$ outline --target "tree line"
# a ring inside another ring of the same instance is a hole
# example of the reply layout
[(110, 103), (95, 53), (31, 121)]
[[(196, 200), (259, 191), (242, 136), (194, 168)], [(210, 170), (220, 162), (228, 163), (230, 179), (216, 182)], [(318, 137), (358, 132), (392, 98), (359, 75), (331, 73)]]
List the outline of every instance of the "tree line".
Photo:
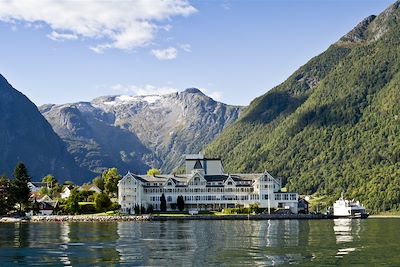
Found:
[[(32, 194), (28, 185), (31, 180), (28, 170), (24, 163), (20, 162), (16, 166), (11, 179), (4, 175), (0, 177), (0, 215), (18, 215), (22, 216), (27, 212), (32, 211), (37, 214), (38, 208), (37, 195), (43, 197), (47, 195), (57, 203), (54, 208), (53, 214), (81, 214), (111, 211), (118, 211), (120, 207), (116, 202), (118, 187), (118, 183), (121, 177), (116, 168), (111, 168), (103, 172), (102, 175), (97, 177), (92, 180), (92, 184), (97, 186), (101, 192), (97, 193), (92, 191), (81, 189), (68, 180), (61, 185), (54, 176), (50, 175), (43, 177), (41, 181), (48, 185), (45, 187), (41, 187), (39, 191), (36, 195)], [(71, 189), (70, 196), (63, 200), (60, 196), (63, 191), (67, 187)]]

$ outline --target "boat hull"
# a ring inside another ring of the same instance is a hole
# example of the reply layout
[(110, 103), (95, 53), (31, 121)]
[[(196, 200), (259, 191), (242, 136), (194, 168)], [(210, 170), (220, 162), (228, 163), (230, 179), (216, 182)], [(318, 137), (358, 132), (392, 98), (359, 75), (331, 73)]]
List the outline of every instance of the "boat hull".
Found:
[(346, 215), (334, 215), (333, 217), (336, 219), (342, 218), (353, 219), (364, 219), (368, 218), (369, 214), (365, 213), (366, 214), (362, 214)]

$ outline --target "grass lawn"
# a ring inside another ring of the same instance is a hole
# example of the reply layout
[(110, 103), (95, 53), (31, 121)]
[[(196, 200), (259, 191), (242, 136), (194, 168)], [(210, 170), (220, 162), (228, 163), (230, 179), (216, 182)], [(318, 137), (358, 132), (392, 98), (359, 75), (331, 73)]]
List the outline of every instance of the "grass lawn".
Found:
[(400, 211), (385, 211), (387, 212), (382, 212), (378, 214), (371, 215), (370, 217), (377, 217), (375, 218), (383, 217), (381, 218), (388, 217), (400, 217)]
[(96, 203), (92, 202), (79, 202), (79, 205), (93, 205)]
[(120, 214), (116, 211), (108, 211), (106, 212), (93, 214), (93, 215), (98, 216), (111, 216), (118, 215)]
[(175, 217), (190, 216), (189, 214), (185, 213), (152, 213), (151, 215), (155, 216), (166, 217)]

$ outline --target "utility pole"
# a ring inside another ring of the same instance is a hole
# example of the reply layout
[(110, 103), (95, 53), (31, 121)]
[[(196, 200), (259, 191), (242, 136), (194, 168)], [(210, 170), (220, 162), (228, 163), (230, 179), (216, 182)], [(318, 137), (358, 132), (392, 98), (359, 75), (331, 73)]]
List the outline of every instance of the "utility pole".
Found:
[[(271, 214), (271, 210), (270, 195), (271, 197), (270, 190), (270, 184), (268, 181), (268, 214)], [(268, 180), (269, 182), (269, 177)]]

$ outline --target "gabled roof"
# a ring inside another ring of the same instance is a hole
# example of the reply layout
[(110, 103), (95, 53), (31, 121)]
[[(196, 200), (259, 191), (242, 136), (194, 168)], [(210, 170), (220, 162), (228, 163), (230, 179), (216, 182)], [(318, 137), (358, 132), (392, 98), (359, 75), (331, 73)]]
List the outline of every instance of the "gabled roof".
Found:
[(195, 165), (194, 164), (194, 169), (203, 169), (203, 167), (200, 160), (198, 159), (197, 158)]
[(172, 178), (169, 178), (165, 181), (164, 186), (167, 186), (168, 184), (168, 182), (172, 182), (173, 183), (173, 187), (174, 186), (178, 183), (177, 180), (176, 180)]
[(139, 176), (131, 173), (129, 172), (119, 181), (121, 182), (129, 178), (132, 178), (137, 180), (143, 183), (146, 183), (147, 181)]
[(230, 176), (228, 176), (224, 183), (225, 184), (226, 184), (230, 181), (231, 182), (235, 185), (236, 185), (236, 183), (234, 179)]
[(92, 184), (86, 184), (81, 186), (77, 189), (80, 191), (92, 191), (99, 192), (97, 191), (101, 192), (101, 191), (96, 185)]
[[(221, 158), (202, 158), (199, 160), (211, 161), (221, 161)], [(195, 161), (200, 159), (196, 158), (186, 158), (185, 161)]]
[(63, 192), (67, 189), (71, 190), (75, 188), (74, 187), (73, 185), (68, 185), (64, 187)]
[(39, 188), (43, 187), (47, 187), (47, 183), (39, 182), (28, 182), (28, 184), (30, 184), (34, 186)]
[(207, 183), (207, 181), (204, 176), (204, 175), (198, 172), (196, 172), (187, 180), (186, 184), (188, 184), (189, 185), (194, 179), (199, 178), (204, 182)]
[(42, 199), (37, 200), (37, 202), (53, 202), (53, 200), (47, 195), (46, 195), (41, 198)]

